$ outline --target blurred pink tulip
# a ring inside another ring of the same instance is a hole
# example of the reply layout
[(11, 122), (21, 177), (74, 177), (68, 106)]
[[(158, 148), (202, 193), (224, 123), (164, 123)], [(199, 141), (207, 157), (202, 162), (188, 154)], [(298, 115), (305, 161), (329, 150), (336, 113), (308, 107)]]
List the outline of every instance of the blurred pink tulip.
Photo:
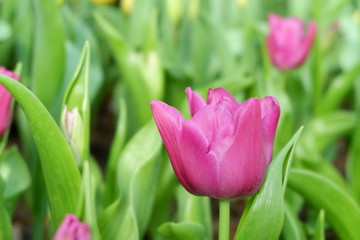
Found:
[(178, 110), (160, 101), (151, 101), (151, 107), (154, 118), (168, 153), (175, 172), (181, 184), (193, 195), (208, 196), (215, 198), (227, 199), (254, 194), (260, 189), (268, 165), (272, 158), (272, 151), (275, 133), (280, 112), (278, 101), (273, 97), (266, 97), (262, 99), (251, 98), (241, 104), (238, 103), (232, 95), (222, 88), (209, 89), (206, 101), (197, 93), (187, 87), (186, 92), (188, 97), (189, 105), (192, 118), (186, 121)]
[(268, 23), (270, 30), (270, 32), (267, 37), (267, 48), (271, 58), (273, 65), (282, 70), (289, 70), (295, 68), (299, 66), (304, 62), (310, 51), (317, 29), (315, 22), (310, 21), (307, 32), (306, 34), (302, 20), (294, 17), (288, 18), (282, 18), (275, 14), (271, 14), (268, 19)]
[(90, 231), (89, 226), (85, 223), (80, 222), (76, 216), (70, 214), (65, 217), (65, 218), (57, 230), (53, 239), (54, 240), (91, 240), (91, 235)]
[[(12, 96), (1, 84), (0, 86), (0, 137), (3, 135), (10, 126), (10, 110), (12, 98)], [(14, 73), (10, 71), (3, 67), (0, 67), (0, 74), (3, 74), (14, 79), (18, 81), (19, 77)]]

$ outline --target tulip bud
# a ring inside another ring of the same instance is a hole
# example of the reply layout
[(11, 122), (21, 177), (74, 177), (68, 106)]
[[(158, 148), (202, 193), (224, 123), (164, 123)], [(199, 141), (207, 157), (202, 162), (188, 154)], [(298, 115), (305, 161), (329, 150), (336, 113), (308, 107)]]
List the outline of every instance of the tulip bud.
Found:
[(83, 120), (79, 111), (77, 107), (73, 108), (72, 110), (68, 110), (67, 106), (65, 104), (62, 114), (61, 120), (61, 124), (62, 128), (76, 158), (78, 166), (81, 162), (81, 153), (82, 153), (84, 149), (84, 145), (83, 132)]
[(282, 70), (289, 70), (297, 67), (301, 65), (306, 59), (309, 53), (314, 39), (316, 34), (316, 25), (312, 20), (309, 24), (308, 29), (306, 34), (302, 20), (294, 17), (290, 18), (282, 18), (275, 14), (271, 14), (268, 19), (268, 23), (270, 30), (270, 32), (267, 37), (267, 48), (273, 65)]
[(192, 119), (185, 120), (178, 110), (160, 101), (151, 101), (151, 107), (155, 121), (166, 148), (176, 175), (182, 185), (191, 193), (195, 195), (226, 199), (254, 194), (260, 189), (267, 167), (271, 161), (274, 138), (280, 112), (277, 100), (272, 97), (266, 97), (262, 99), (251, 98), (240, 105), (232, 95), (222, 88), (210, 89), (206, 101), (195, 92), (187, 87), (186, 92), (188, 99)]
[[(1, 84), (0, 87), (0, 137), (4, 135), (4, 134), (10, 126), (11, 114), (11, 108), (12, 96)], [(17, 81), (19, 80), (19, 77), (14, 73), (10, 71), (3, 67), (0, 67), (0, 73), (12, 78)]]
[(54, 236), (53, 240), (91, 240), (91, 233), (88, 225), (85, 223), (80, 222), (76, 216), (70, 214), (65, 217), (65, 218), (57, 230)]

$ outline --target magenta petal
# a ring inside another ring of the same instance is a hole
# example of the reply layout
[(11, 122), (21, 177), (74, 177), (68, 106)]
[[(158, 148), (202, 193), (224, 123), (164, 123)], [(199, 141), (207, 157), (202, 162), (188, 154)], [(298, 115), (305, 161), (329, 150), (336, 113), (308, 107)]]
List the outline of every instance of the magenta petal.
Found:
[(266, 162), (263, 147), (263, 143), (261, 119), (261, 108), (259, 99), (253, 98), (246, 102), (245, 106), (242, 106), (237, 116), (237, 130), (234, 136), (233, 144), (224, 155), (220, 161), (220, 167), (219, 171), (220, 175), (220, 198), (231, 198), (243, 195), (248, 195), (256, 193), (259, 189), (262, 183), (266, 168)]
[(234, 109), (237, 107), (238, 103), (236, 100), (229, 92), (222, 88), (217, 88), (213, 89), (209, 89), (206, 102), (207, 102), (207, 104), (215, 106), (217, 104), (221, 101), (225, 99), (226, 99), (230, 102), (233, 109)]
[(297, 67), (303, 63), (308, 55), (314, 38), (316, 34), (316, 24), (310, 21), (308, 34), (305, 34), (304, 24), (302, 20), (298, 18), (293, 17), (287, 18), (282, 18), (279, 16), (274, 14), (270, 14), (268, 20), (270, 31), (268, 35), (266, 40), (267, 46), (272, 63), (278, 68), (282, 70), (288, 70)]
[(12, 97), (8, 91), (1, 85), (0, 86), (0, 137), (4, 134), (9, 127), (10, 123), (10, 109), (11, 105)]
[(215, 153), (211, 151), (208, 153), (209, 142), (205, 136), (195, 123), (191, 120), (185, 120), (183, 126), (181, 133), (179, 144), (181, 147), (181, 153), (187, 178), (190, 184), (190, 188), (187, 188), (188, 191), (196, 195), (205, 195), (215, 197), (218, 195), (218, 164)]
[(260, 99), (261, 107), (262, 130), (263, 134), (264, 141), (264, 145), (266, 160), (267, 166), (271, 161), (272, 157), (273, 145), (277, 126), (279, 117), (280, 115), (280, 109), (279, 104), (276, 98), (272, 97), (266, 97), (262, 99)]
[[(4, 134), (9, 127), (10, 123), (10, 110), (12, 98), (12, 96), (1, 84), (0, 87), (0, 137)], [(19, 78), (16, 74), (11, 71), (10, 71), (3, 67), (0, 67), (0, 74), (3, 74), (16, 80), (19, 80)]]
[(91, 240), (91, 233), (88, 225), (85, 223), (80, 222), (76, 216), (70, 214), (65, 216), (65, 218), (57, 230), (53, 238), (53, 240)]
[(174, 169), (175, 173), (179, 180), (184, 186), (188, 188), (188, 182), (186, 178), (179, 148), (179, 140), (180, 132), (184, 119), (180, 112), (176, 109), (160, 101), (153, 100), (155, 101), (151, 101), (151, 107), (154, 119), (159, 131), (167, 151), (172, 165)]
[(76, 240), (91, 240), (90, 230), (88, 225), (84, 223), (80, 223), (82, 224), (78, 227), (76, 234), (77, 237)]
[(206, 104), (205, 100), (197, 93), (194, 91), (189, 87), (187, 87), (185, 91), (187, 95), (189, 107), (191, 115), (192, 116), (194, 116), (199, 110), (200, 109), (207, 105)]

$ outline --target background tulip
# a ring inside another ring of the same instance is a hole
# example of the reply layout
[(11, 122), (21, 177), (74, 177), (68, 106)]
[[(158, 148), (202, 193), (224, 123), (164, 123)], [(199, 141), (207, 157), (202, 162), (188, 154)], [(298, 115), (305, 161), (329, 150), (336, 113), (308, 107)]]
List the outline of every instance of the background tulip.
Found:
[(54, 240), (91, 240), (90, 230), (88, 225), (85, 223), (80, 222), (76, 216), (68, 214), (65, 218), (59, 227), (53, 239)]
[(192, 194), (209, 196), (215, 198), (227, 199), (257, 193), (262, 183), (266, 169), (272, 158), (272, 150), (276, 128), (280, 111), (277, 100), (272, 97), (266, 97), (262, 99), (252, 98), (239, 105), (232, 95), (222, 88), (210, 89), (206, 101), (188, 87), (186, 93), (188, 97), (189, 105), (192, 118), (186, 121), (178, 110), (160, 101), (152, 101), (151, 105), (154, 118), (169, 155), (174, 170), (181, 184)]
[(310, 21), (307, 32), (305, 32), (304, 25), (301, 19), (295, 18), (294, 17), (288, 18), (282, 18), (275, 14), (271, 14), (268, 19), (268, 24), (270, 29), (270, 33), (267, 37), (267, 48), (273, 65), (282, 70), (289, 70), (299, 66), (304, 62), (306, 58), (310, 51), (314, 38), (316, 34), (316, 25), (314, 21)]
[[(0, 136), (2, 136), (9, 127), (10, 125), (10, 109), (12, 98), (11, 94), (1, 85), (0, 86)], [(0, 74), (3, 74), (8, 76), (16, 80), (19, 80), (19, 78), (16, 74), (11, 71), (10, 71), (3, 67), (0, 67)]]

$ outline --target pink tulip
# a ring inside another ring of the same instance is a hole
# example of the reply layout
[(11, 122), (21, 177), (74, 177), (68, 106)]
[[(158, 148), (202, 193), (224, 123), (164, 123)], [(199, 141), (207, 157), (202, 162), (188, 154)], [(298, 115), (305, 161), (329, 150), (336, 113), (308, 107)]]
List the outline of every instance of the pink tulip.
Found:
[(210, 89), (206, 101), (190, 88), (186, 88), (186, 93), (188, 97), (189, 105), (192, 118), (186, 121), (178, 110), (160, 101), (151, 101), (151, 107), (155, 121), (166, 148), (176, 175), (182, 185), (191, 193), (195, 195), (226, 199), (255, 194), (261, 186), (267, 167), (271, 161), (274, 138), (280, 111), (277, 100), (273, 97), (266, 97), (262, 99), (251, 98), (240, 105), (232, 95), (222, 88)]
[[(11, 116), (10, 116), (12, 96), (1, 84), (0, 86), (0, 137), (3, 136), (3, 135), (10, 126), (10, 120)], [(19, 77), (14, 73), (10, 71), (3, 67), (0, 67), (0, 74), (6, 75), (18, 81)]]
[(273, 65), (282, 70), (289, 70), (299, 66), (304, 62), (310, 51), (314, 38), (316, 34), (316, 26), (315, 22), (311, 21), (309, 22), (307, 33), (305, 33), (304, 25), (301, 19), (295, 18), (294, 17), (288, 18), (282, 18), (275, 14), (271, 14), (268, 19), (269, 29), (270, 27), (270, 32), (267, 38), (267, 46)]
[(65, 218), (57, 230), (53, 239), (54, 240), (91, 240), (91, 235), (90, 231), (89, 226), (85, 223), (80, 222), (76, 216), (70, 214), (65, 217)]

